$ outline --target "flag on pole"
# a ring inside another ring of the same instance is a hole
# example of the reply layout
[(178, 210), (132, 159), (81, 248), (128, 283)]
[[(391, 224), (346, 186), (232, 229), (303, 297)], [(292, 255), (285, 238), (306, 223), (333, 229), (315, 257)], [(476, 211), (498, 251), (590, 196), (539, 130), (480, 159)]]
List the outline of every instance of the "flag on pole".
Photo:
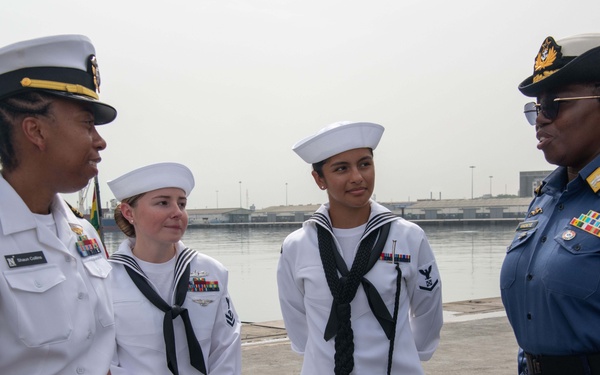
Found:
[[(100, 194), (99, 187), (98, 178), (97, 175), (94, 179), (94, 189), (93, 193), (92, 204), (90, 212), (90, 217), (89, 221), (98, 233), (101, 241), (104, 246), (104, 235), (102, 223), (102, 211), (101, 204), (97, 204), (100, 200)], [(104, 247), (106, 257), (110, 256), (109, 255), (107, 249)]]
[(101, 230), (100, 225), (98, 208), (97, 201), (96, 191), (94, 188), (92, 203), (90, 214), (90, 221), (91, 223), (98, 233), (100, 236)]

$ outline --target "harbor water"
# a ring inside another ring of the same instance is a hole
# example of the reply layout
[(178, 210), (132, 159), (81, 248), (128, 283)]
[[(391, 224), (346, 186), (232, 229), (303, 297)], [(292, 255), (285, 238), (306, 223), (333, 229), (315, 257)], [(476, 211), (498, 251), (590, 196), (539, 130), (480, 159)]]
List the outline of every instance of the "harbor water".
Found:
[[(183, 240), (185, 244), (216, 259), (225, 265), (229, 271), (229, 289), (241, 320), (245, 322), (261, 322), (281, 319), (277, 293), (276, 272), (282, 240), (297, 227), (222, 227), (216, 226), (208, 228), (188, 228)], [(423, 226), (437, 259), (443, 285), (443, 302), (450, 302), (499, 296), (499, 272), (506, 252), (506, 248), (514, 236), (515, 223), (508, 224), (460, 226), (427, 225)], [(105, 243), (109, 252), (114, 252), (125, 237), (121, 232), (107, 232), (105, 236)]]

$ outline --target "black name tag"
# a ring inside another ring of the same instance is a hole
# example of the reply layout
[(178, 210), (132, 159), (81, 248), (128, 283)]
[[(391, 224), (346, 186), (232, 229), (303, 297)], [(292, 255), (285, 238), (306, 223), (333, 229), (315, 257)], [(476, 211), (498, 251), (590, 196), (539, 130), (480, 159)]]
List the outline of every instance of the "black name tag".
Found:
[(534, 228), (538, 225), (538, 221), (536, 220), (532, 220), (534, 221), (526, 221), (522, 222), (517, 226), (516, 231), (527, 231)]
[(42, 251), (35, 252), (7, 255), (4, 256), (9, 267), (13, 268), (32, 265), (47, 263), (47, 261)]

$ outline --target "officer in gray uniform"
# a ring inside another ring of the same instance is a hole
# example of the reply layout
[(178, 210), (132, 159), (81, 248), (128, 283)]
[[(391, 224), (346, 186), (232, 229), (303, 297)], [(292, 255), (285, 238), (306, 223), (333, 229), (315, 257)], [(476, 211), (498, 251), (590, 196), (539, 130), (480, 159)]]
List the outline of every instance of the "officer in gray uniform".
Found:
[(0, 374), (20, 375), (79, 374), (107, 375), (115, 345), (114, 320), (108, 278), (111, 268), (106, 258), (104, 248), (94, 228), (63, 201), (58, 194), (75, 192), (85, 187), (98, 172), (97, 165), (106, 143), (96, 130), (96, 125), (107, 124), (116, 118), (116, 109), (98, 100), (100, 78), (94, 47), (87, 37), (79, 35), (62, 35), (29, 40), (0, 48), (0, 226)]

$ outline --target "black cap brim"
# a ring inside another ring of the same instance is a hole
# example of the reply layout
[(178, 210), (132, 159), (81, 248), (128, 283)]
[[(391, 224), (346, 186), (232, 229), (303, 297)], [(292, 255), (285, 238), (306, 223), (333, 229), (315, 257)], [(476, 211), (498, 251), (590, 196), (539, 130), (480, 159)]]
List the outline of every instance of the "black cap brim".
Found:
[(81, 101), (92, 105), (93, 110), (94, 114), (94, 120), (96, 125), (102, 125), (107, 124), (113, 121), (117, 117), (117, 112), (115, 108), (107, 104), (94, 99), (90, 98), (86, 96), (74, 94), (66, 92), (50, 90), (38, 90), (53, 95), (58, 96), (72, 100)]

